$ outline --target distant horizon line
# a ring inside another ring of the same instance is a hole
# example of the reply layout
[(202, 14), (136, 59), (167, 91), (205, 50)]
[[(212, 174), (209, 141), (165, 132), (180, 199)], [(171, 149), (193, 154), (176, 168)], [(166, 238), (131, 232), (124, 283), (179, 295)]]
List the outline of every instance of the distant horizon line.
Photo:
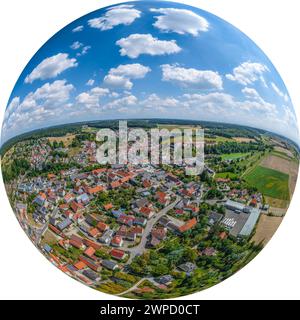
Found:
[(118, 118), (114, 119), (101, 119), (91, 120), (72, 122), (68, 122), (60, 124), (52, 125), (39, 128), (27, 131), (19, 134), (6, 140), (5, 142), (1, 142), (0, 151), (4, 145), (10, 142), (10, 141), (23, 135), (29, 134), (41, 130), (49, 129), (59, 127), (66, 125), (77, 125), (96, 122), (103, 121), (103, 122), (108, 121), (119, 121), (123, 120), (130, 121), (136, 120), (135, 121), (149, 120), (178, 121), (202, 122), (229, 125), (234, 126), (238, 126), (258, 130), (273, 134), (285, 139), (286, 139), (296, 145), (300, 150), (300, 137), (298, 142), (288, 137), (278, 133), (261, 128), (253, 127), (249, 125), (239, 124), (232, 123), (219, 121), (203, 120), (187, 119), (165, 118)]

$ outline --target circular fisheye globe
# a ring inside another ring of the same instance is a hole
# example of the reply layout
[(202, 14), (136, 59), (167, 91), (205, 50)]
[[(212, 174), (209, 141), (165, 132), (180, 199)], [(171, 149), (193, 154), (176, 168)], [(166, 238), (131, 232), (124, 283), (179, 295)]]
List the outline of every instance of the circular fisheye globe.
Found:
[(262, 250), (277, 229), (285, 215), (295, 188), (299, 161), (299, 141), (296, 117), (288, 92), (280, 76), (266, 55), (243, 33), (225, 21), (203, 10), (178, 3), (163, 1), (138, 1), (110, 6), (90, 13), (69, 24), (46, 42), (25, 67), (12, 92), (3, 120), (1, 140), (1, 165), (4, 184), (13, 210), (21, 226), (33, 243), (49, 261), (69, 276), (99, 291), (128, 298), (149, 299), (174, 298), (200, 291), (219, 283), (241, 269)]

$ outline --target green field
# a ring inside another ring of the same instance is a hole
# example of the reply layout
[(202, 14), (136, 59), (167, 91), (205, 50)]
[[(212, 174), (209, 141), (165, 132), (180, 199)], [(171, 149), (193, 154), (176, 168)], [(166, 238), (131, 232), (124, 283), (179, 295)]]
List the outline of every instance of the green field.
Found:
[(215, 178), (223, 178), (223, 179), (227, 178), (234, 179), (238, 178), (238, 175), (234, 173), (230, 172), (224, 172), (220, 173), (217, 173), (215, 174)]
[(222, 154), (221, 156), (223, 161), (224, 160), (233, 160), (243, 158), (250, 154), (251, 153), (231, 153), (229, 154)]
[(274, 198), (285, 200), (289, 200), (289, 187), (288, 183), (289, 181), (289, 177), (287, 174), (271, 169), (260, 166), (255, 167), (255, 168), (245, 175), (245, 180), (251, 185), (256, 187), (263, 195), (268, 196)]

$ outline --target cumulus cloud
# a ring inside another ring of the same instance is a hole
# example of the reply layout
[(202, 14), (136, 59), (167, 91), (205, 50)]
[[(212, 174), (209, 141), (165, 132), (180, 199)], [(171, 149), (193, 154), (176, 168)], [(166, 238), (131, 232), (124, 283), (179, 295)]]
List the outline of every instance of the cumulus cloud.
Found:
[(208, 21), (204, 18), (193, 12), (189, 10), (184, 9), (168, 8), (161, 8), (159, 9), (151, 9), (149, 10), (156, 13), (160, 13), (163, 15), (155, 16), (156, 22), (152, 25), (164, 32), (174, 32), (180, 34), (190, 34), (196, 37), (199, 33), (208, 31), (209, 27)]
[(132, 34), (126, 38), (122, 38), (115, 43), (121, 47), (120, 52), (121, 56), (126, 56), (126, 55), (130, 58), (136, 58), (140, 56), (138, 55), (144, 54), (148, 54), (152, 56), (159, 55), (167, 55), (177, 53), (181, 51), (181, 48), (177, 44), (175, 40), (165, 41), (167, 40), (160, 40), (154, 37), (150, 34)]
[(145, 77), (147, 73), (151, 71), (152, 70), (148, 67), (137, 63), (133, 64), (120, 65), (116, 68), (111, 68), (109, 71), (108, 75), (105, 76), (104, 80), (104, 84), (110, 87), (122, 88), (128, 90), (132, 88), (133, 84), (131, 80), (132, 79), (140, 79)]
[(133, 95), (129, 95), (118, 99), (113, 100), (113, 101), (106, 104), (105, 108), (110, 109), (119, 109), (124, 110), (123, 108), (135, 106), (138, 102), (138, 99)]
[(75, 99), (77, 104), (82, 107), (89, 109), (98, 108), (100, 107), (100, 98), (109, 94), (109, 89), (105, 88), (97, 87), (95, 87), (90, 90), (89, 91), (80, 93)]
[(102, 31), (109, 30), (119, 25), (128, 25), (132, 24), (135, 20), (141, 16), (141, 12), (139, 10), (132, 8), (134, 7), (129, 5), (125, 5), (123, 6), (118, 6), (110, 8), (103, 16), (97, 18), (89, 19), (88, 23), (90, 27), (102, 30)]
[(223, 82), (221, 77), (218, 72), (207, 70), (200, 70), (192, 68), (185, 68), (174, 65), (165, 64), (161, 66), (162, 70), (162, 80), (172, 82), (180, 85), (184, 87), (192, 87), (206, 90), (209, 89), (213, 89), (222, 90), (223, 86)]
[(243, 85), (248, 85), (253, 83), (259, 80), (261, 80), (264, 85), (265, 85), (265, 81), (263, 77), (263, 74), (269, 70), (267, 66), (260, 63), (246, 62), (244, 62), (239, 66), (233, 69), (233, 73), (232, 74), (228, 74), (227, 73), (226, 78), (232, 81), (235, 81)]
[(180, 101), (177, 99), (173, 97), (169, 97), (163, 98), (159, 97), (158, 95), (153, 93), (154, 94), (149, 95), (146, 99), (140, 102), (140, 105), (145, 108), (148, 109), (155, 109), (161, 111), (163, 111), (167, 109), (172, 108), (180, 107), (181, 105)]
[(5, 115), (5, 130), (17, 131), (28, 127), (30, 123), (40, 123), (47, 120), (54, 119), (66, 108), (70, 106), (68, 102), (70, 97), (70, 92), (74, 89), (73, 85), (66, 82), (66, 80), (57, 80), (53, 82), (45, 84), (34, 91), (27, 94), (22, 101), (19, 97), (16, 97), (12, 100), (7, 109)]
[(84, 26), (82, 25), (80, 25), (76, 27), (71, 31), (74, 32), (81, 32), (84, 28)]
[(283, 98), (286, 103), (287, 101), (288, 103), (289, 99), (288, 95), (283, 93), (275, 84), (275, 83), (272, 82), (271, 85), (273, 89), (277, 94), (278, 95), (282, 98)]
[(39, 79), (43, 80), (47, 79), (54, 78), (60, 74), (64, 71), (70, 68), (76, 67), (78, 64), (76, 59), (74, 58), (69, 58), (68, 54), (64, 53), (60, 53), (58, 54), (45, 59), (36, 67), (33, 70), (30, 74), (26, 76), (25, 81), (25, 83), (31, 83), (35, 80)]

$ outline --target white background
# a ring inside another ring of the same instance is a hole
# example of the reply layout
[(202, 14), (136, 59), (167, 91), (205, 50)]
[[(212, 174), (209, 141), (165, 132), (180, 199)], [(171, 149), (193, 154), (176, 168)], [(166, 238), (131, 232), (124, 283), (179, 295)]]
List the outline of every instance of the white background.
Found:
[[(34, 53), (55, 33), (69, 23), (83, 15), (104, 6), (119, 2), (111, 0), (10, 0), (0, 2), (0, 27), (1, 33), (0, 68), (0, 115), (2, 119), (9, 96), (19, 75)], [(196, 6), (215, 14), (236, 26), (258, 44), (271, 60), (281, 75), (289, 91), (299, 119), (300, 97), (299, 93), (300, 49), (299, 35), (300, 25), (300, 0), (187, 0), (182, 2)], [(9, 204), (1, 180), (0, 189), (0, 299), (115, 299), (115, 297), (95, 291), (68, 277), (49, 263), (32, 244), (20, 227)], [(299, 211), (300, 199), (299, 183), (287, 215), (278, 231), (264, 250), (248, 265), (235, 275), (220, 284), (202, 292), (186, 297), (192, 299), (300, 299), (300, 286), (299, 265), (300, 261), (299, 238), (300, 215)]]

